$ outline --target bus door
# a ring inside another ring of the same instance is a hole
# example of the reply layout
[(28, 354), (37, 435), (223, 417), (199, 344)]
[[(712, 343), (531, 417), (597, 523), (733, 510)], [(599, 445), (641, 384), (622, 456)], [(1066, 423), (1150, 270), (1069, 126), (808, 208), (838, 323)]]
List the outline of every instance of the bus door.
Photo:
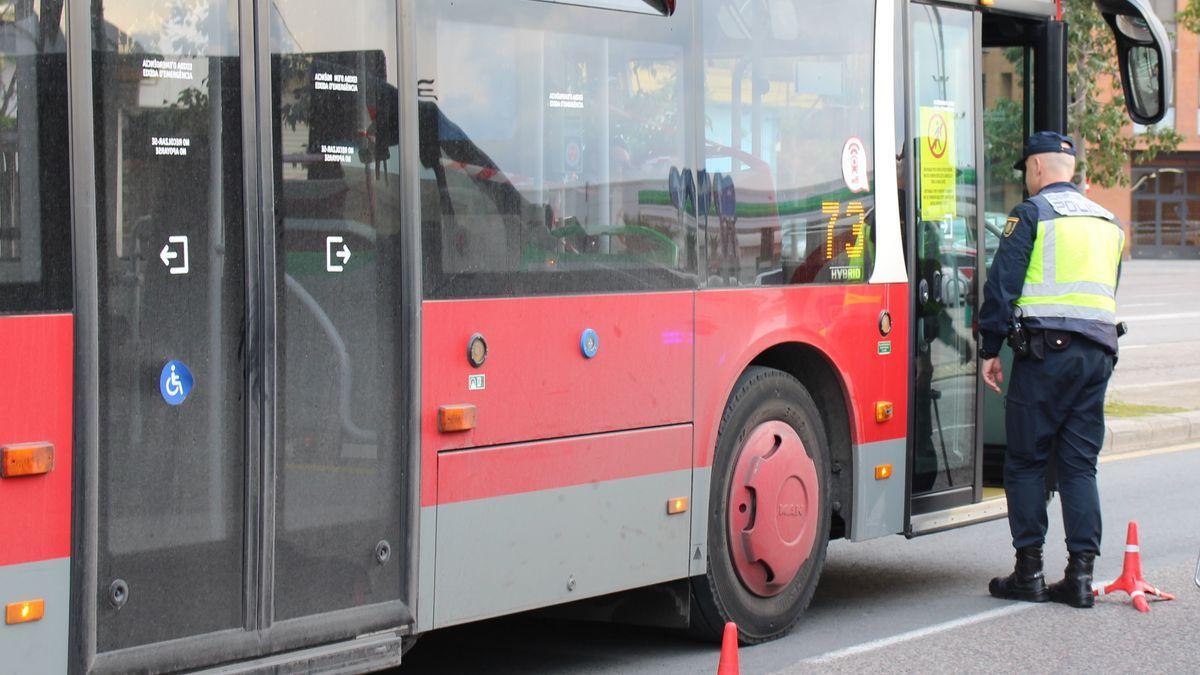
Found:
[(979, 253), (976, 236), (981, 205), (979, 201), (979, 18), (972, 10), (914, 3), (909, 6), (910, 150), (913, 159), (914, 265), (912, 459), (910, 473), (913, 517), (975, 501), (978, 461), (976, 454), (978, 395), (976, 341), (971, 329), (978, 295)]
[[(975, 313), (982, 300), (982, 288), (1001, 239), (1008, 212), (1025, 197), (1023, 174), (1011, 167), (1021, 156), (1024, 138), (1036, 130), (1067, 130), (1066, 25), (1051, 19), (1049, 6), (1040, 16), (1020, 16), (1001, 4), (977, 12), (915, 3), (910, 6), (910, 134), (914, 167), (912, 182), (917, 277), (914, 286), (914, 400), (910, 513), (905, 533), (911, 536), (1004, 516), (1003, 463), (1006, 446), (1003, 397), (982, 386), (978, 363)], [(1096, 5), (1114, 31), (1120, 66), (1131, 119), (1150, 124), (1164, 116), (1172, 66), (1161, 46), (1169, 43), (1159, 21), (1140, 0), (1097, 1)], [(1011, 373), (1012, 354), (1005, 345), (1000, 355), (1006, 373)]]
[[(396, 2), (377, 0), (343, 5), (312, 0), (277, 0), (267, 3), (203, 0), (182, 6), (145, 0), (97, 0), (91, 4), (95, 173), (94, 250), (98, 265), (98, 385), (98, 439), (84, 483), (89, 502), (83, 615), (85, 667), (97, 671), (181, 669), (341, 640), (407, 624), (407, 466), (405, 293), (408, 287), (402, 260), (398, 114), (399, 44)], [(391, 633), (355, 650), (399, 657), (399, 637)]]

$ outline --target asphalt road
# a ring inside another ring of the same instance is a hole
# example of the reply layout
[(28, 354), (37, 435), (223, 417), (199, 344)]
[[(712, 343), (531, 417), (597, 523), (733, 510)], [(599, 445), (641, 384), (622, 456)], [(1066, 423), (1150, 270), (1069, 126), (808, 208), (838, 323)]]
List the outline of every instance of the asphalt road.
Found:
[(1119, 317), (1128, 324), (1130, 331), (1120, 342), (1121, 357), (1109, 390), (1110, 398), (1123, 402), (1172, 407), (1193, 410), (1200, 409), (1200, 261), (1132, 260), (1124, 263), (1118, 295)]
[[(1107, 532), (1096, 576), (1107, 580), (1118, 575), (1122, 562), (1126, 523), (1133, 518), (1140, 522), (1144, 570), (1149, 581), (1180, 596), (1173, 602), (1153, 604), (1149, 615), (1138, 614), (1123, 595), (1102, 598), (1094, 610), (1075, 610), (1054, 604), (1032, 605), (999, 601), (987, 596), (986, 580), (1011, 569), (1012, 553), (1004, 520), (911, 540), (895, 536), (864, 543), (834, 542), (817, 595), (801, 624), (781, 640), (740, 650), (742, 672), (974, 672), (1076, 670), (1188, 672), (1200, 671), (1200, 591), (1190, 581), (1200, 547), (1200, 447), (1106, 457), (1099, 473)], [(403, 673), (715, 673), (719, 650), (671, 632), (600, 624), (540, 620), (525, 614), (424, 635), (399, 671)], [(1051, 530), (1047, 547), (1048, 577), (1057, 578), (1065, 557), (1057, 499), (1051, 508)]]

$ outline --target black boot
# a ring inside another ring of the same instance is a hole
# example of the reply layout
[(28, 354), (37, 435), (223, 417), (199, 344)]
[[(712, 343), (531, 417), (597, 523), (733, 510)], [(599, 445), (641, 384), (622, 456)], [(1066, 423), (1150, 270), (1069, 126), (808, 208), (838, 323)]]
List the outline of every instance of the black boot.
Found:
[(1006, 577), (993, 578), (988, 586), (991, 595), (998, 598), (1035, 602), (1045, 602), (1051, 598), (1044, 580), (1043, 567), (1042, 548), (1033, 546), (1017, 549), (1014, 573)]
[(1049, 586), (1049, 592), (1053, 601), (1063, 603), (1078, 608), (1089, 608), (1094, 606), (1095, 599), (1092, 587), (1094, 561), (1096, 556), (1096, 552), (1087, 551), (1069, 553), (1069, 559), (1064, 574), (1064, 579)]

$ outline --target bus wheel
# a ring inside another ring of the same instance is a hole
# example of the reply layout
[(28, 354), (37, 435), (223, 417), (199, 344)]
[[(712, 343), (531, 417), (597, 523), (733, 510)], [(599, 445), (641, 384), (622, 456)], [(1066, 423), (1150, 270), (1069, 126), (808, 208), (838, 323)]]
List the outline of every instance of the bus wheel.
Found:
[(793, 376), (775, 369), (752, 367), (738, 380), (722, 418), (712, 469), (708, 523), (708, 574), (692, 579), (694, 601), (692, 611), (693, 632), (718, 639), (726, 621), (737, 623), (741, 642), (750, 644), (777, 638), (791, 628), (811, 601), (824, 563), (830, 528), (829, 483), (826, 434), (816, 405), (804, 386)]

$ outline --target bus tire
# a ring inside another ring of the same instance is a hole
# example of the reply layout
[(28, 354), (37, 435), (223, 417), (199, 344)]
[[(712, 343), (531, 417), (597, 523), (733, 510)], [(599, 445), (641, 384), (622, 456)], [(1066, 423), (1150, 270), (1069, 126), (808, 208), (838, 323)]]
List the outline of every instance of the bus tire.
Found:
[[(740, 643), (753, 644), (781, 637), (797, 622), (813, 597), (826, 556), (830, 528), (828, 443), (821, 417), (812, 397), (796, 377), (778, 370), (754, 366), (739, 379), (722, 416), (712, 469), (708, 517), (707, 574), (692, 578), (691, 632), (706, 639), (719, 639), (726, 621), (737, 623)], [(760, 502), (759, 492), (776, 496)]]

